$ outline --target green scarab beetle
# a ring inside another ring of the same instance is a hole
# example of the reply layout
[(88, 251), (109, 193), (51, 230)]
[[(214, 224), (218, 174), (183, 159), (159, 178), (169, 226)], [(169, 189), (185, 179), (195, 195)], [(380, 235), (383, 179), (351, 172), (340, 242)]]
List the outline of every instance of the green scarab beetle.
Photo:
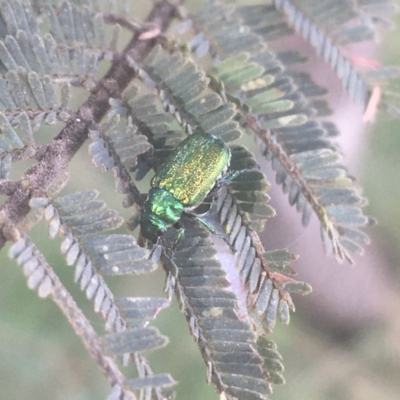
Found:
[[(159, 237), (170, 227), (178, 223), (183, 213), (193, 216), (207, 227), (214, 234), (216, 229), (196, 215), (189, 212), (199, 206), (214, 186), (228, 183), (242, 171), (237, 171), (225, 176), (230, 163), (231, 153), (229, 148), (220, 138), (204, 133), (196, 133), (189, 136), (179, 144), (151, 181), (151, 188), (143, 208), (140, 223), (142, 236), (155, 244)], [(181, 228), (176, 243), (183, 234), (183, 229)]]

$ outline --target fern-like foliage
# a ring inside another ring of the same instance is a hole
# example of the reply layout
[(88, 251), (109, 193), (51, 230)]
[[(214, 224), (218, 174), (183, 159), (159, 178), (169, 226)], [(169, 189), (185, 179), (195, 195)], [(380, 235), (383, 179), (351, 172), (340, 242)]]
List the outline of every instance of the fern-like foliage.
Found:
[(228, 57), (215, 66), (211, 72), (217, 84), (225, 93), (226, 98), (237, 98), (241, 109), (240, 116), (259, 137), (264, 144), (264, 153), (277, 173), (276, 180), (289, 195), (289, 202), (302, 212), (302, 223), (307, 226), (313, 211), (321, 222), (321, 232), (326, 247), (341, 259), (351, 260), (350, 252), (362, 253), (362, 246), (369, 241), (359, 228), (368, 223), (368, 218), (362, 215), (361, 208), (365, 203), (343, 166), (339, 164), (340, 156), (336, 147), (329, 138), (336, 129), (332, 124), (311, 121), (310, 117), (316, 113), (306, 98), (314, 93), (298, 88), (291, 77), (282, 72), (282, 66), (276, 56), (265, 48), (259, 36), (252, 32), (252, 27), (239, 33), (235, 33), (232, 27), (243, 22), (231, 7), (227, 7), (221, 4), (217, 13), (215, 6), (204, 10), (197, 18), (199, 25), (205, 26), (205, 36), (216, 53)]
[[(300, 52), (272, 50), (269, 45), (296, 32), (312, 44), (342, 80), (343, 86), (357, 102), (366, 107), (373, 84), (357, 70), (343, 49), (344, 44), (375, 39), (377, 23), (383, 23), (392, 6), (389, 0), (382, 6), (372, 1), (270, 1), (254, 6), (215, 1), (195, 14), (181, 5), (163, 0), (154, 4), (146, 20), (140, 21), (129, 14), (128, 2), (104, 4), (96, 1), (20, 0), (0, 3), (0, 194), (7, 196), (0, 213), (0, 247), (12, 241), (9, 257), (22, 267), (30, 288), (56, 302), (112, 386), (108, 399), (172, 399), (174, 380), (167, 372), (154, 374), (144, 353), (167, 345), (167, 338), (148, 323), (176, 296), (209, 371), (207, 377), (222, 398), (247, 400), (268, 399), (273, 384), (284, 383), (282, 358), (269, 335), (278, 320), (287, 325), (295, 308), (292, 294), (310, 294), (311, 286), (294, 278), (293, 262), (298, 258), (285, 249), (265, 249), (258, 235), (275, 211), (269, 204), (269, 183), (263, 172), (256, 169), (257, 159), (244, 144), (255, 138), (276, 173), (276, 181), (302, 216), (303, 225), (307, 225), (314, 214), (320, 221), (323, 245), (339, 259), (352, 262), (351, 253), (362, 253), (369, 239), (363, 228), (372, 221), (361, 212), (366, 201), (342, 162), (334, 137), (341, 132), (326, 118), (331, 112), (324, 98), (326, 90), (315, 84), (309, 74), (290, 69), (306, 60)], [(195, 211), (217, 230), (215, 236), (186, 214), (181, 218), (186, 233), (178, 243), (173, 227), (152, 247), (136, 231), (146, 195), (137, 184), (153, 170), (157, 173), (173, 149), (188, 135), (201, 131), (229, 143), (231, 154), (229, 171), (243, 171), (225, 186), (215, 187)], [(75, 270), (74, 279), (104, 321), (106, 334), (98, 335), (27, 232), (42, 218), (47, 221), (49, 237), (61, 236), (61, 253)], [(131, 207), (134, 215), (128, 222), (99, 198), (95, 182), (86, 182), (87, 190), (60, 195), (69, 180), (65, 170), (88, 138), (91, 162), (105, 172), (111, 170), (123, 207)], [(131, 274), (149, 274), (162, 265), (167, 275), (167, 297), (116, 297), (104, 277)], [(10, 180), (12, 164), (28, 160), (34, 164), (17, 180)], [(134, 364), (136, 375), (131, 378), (111, 357), (120, 357), (123, 365)], [(229, 261), (216, 259), (222, 245), (232, 252)], [(55, 125), (56, 136), (47, 133), (49, 125)], [(223, 236), (229, 244), (219, 243), (218, 236)], [(167, 29), (176, 21), (175, 30)]]

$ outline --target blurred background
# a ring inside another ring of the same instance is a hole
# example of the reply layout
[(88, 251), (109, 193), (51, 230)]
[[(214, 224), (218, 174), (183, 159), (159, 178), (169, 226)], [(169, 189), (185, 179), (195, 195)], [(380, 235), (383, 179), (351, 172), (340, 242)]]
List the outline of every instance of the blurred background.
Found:
[[(297, 309), (289, 326), (277, 325), (272, 336), (284, 358), (286, 385), (275, 387), (271, 399), (316, 400), (398, 400), (400, 391), (400, 204), (398, 179), (400, 168), (400, 145), (399, 122), (381, 113), (372, 124), (362, 124), (362, 113), (341, 90), (339, 81), (320, 61), (311, 59), (308, 68), (318, 83), (330, 89), (330, 104), (335, 113), (333, 118), (343, 133), (338, 139), (343, 150), (344, 163), (357, 178), (369, 202), (366, 213), (377, 218), (379, 224), (368, 231), (372, 240), (363, 257), (355, 257), (356, 266), (341, 265), (323, 254), (317, 221), (305, 230), (301, 226), (300, 216), (288, 206), (287, 197), (276, 187), (271, 189), (272, 204), (277, 210), (278, 216), (269, 221), (263, 238), (266, 249), (285, 248), (301, 256), (294, 266), (300, 279), (312, 284), (314, 292), (305, 298), (294, 298)], [(0, 252), (0, 264), (3, 270), (0, 286), (0, 399), (65, 400), (104, 399), (109, 390), (107, 383), (58, 309), (50, 300), (42, 300), (26, 287), (26, 281), (19, 267), (7, 258), (8, 247)], [(169, 372), (181, 383), (176, 387), (178, 400), (214, 400), (218, 398), (213, 387), (205, 384), (206, 368), (184, 318), (174, 301), (172, 307), (161, 312), (154, 324), (171, 339), (168, 347), (147, 355), (155, 372)], [(113, 179), (110, 173), (105, 174), (91, 164), (86, 143), (68, 169), (71, 175), (68, 191), (91, 189), (93, 181), (100, 190), (102, 199), (128, 219), (131, 212), (121, 208), (121, 197), (115, 193)], [(92, 310), (92, 305), (73, 282), (73, 269), (67, 266), (59, 251), (60, 239), (50, 240), (42, 233), (48, 229), (43, 221), (29, 233), (99, 333), (103, 331), (103, 322)], [(120, 296), (163, 296), (164, 272), (160, 269), (150, 276), (113, 278), (107, 280), (112, 290)], [(353, 56), (375, 57), (385, 65), (400, 65), (400, 15), (394, 17), (397, 29), (384, 33), (379, 47), (369, 45), (353, 47), (350, 51)], [(12, 178), (17, 179), (26, 168), (26, 163), (14, 169)], [(262, 167), (273, 184), (274, 176), (265, 163)], [(142, 16), (146, 15), (149, 6), (142, 0)], [(52, 131), (41, 133), (46, 142)], [(254, 143), (248, 143), (248, 147), (255, 148)], [(142, 190), (147, 190), (144, 181)]]

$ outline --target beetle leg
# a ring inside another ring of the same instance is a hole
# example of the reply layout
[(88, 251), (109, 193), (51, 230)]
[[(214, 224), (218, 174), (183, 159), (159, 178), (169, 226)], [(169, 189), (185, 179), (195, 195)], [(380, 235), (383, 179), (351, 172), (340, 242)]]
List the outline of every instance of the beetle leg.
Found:
[(242, 169), (240, 170), (234, 171), (224, 176), (217, 182), (217, 186), (219, 187), (227, 185), (229, 185), (232, 180), (243, 173), (250, 171), (256, 168), (260, 170), (260, 166), (257, 164), (256, 164), (251, 167)]
[(178, 230), (178, 232), (177, 236), (174, 241), (172, 248), (172, 252), (174, 252), (180, 240), (183, 238), (185, 231), (184, 227), (178, 222), (176, 222), (173, 226), (174, 228)]
[(213, 203), (217, 200), (218, 194), (219, 189), (223, 186), (229, 185), (232, 180), (243, 173), (255, 169), (255, 168), (260, 169), (260, 165), (256, 164), (251, 167), (229, 173), (219, 179), (216, 184), (212, 189), (209, 194), (211, 197), (211, 203)]
[(218, 233), (214, 227), (209, 223), (200, 217), (194, 214), (187, 214), (189, 213), (186, 214), (194, 218), (199, 222), (205, 226), (211, 233), (219, 237), (226, 242), (232, 252), (234, 253), (237, 251), (236, 250), (230, 243), (228, 238), (226, 234), (222, 234)]
[(152, 248), (150, 252), (149, 259), (153, 260), (154, 262), (158, 262), (159, 258), (160, 259), (163, 246), (163, 239), (160, 237), (158, 237), (157, 242), (154, 244), (152, 244)]
[(217, 199), (220, 186), (218, 182), (217, 182), (215, 186), (212, 188), (207, 197), (208, 197), (212, 200), (210, 201), (211, 205), (217, 200)]

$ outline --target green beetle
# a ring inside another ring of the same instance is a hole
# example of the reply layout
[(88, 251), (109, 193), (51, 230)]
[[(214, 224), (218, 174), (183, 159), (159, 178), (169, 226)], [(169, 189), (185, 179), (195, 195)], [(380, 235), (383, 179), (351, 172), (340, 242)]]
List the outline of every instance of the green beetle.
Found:
[[(201, 204), (204, 199), (214, 186), (228, 183), (242, 171), (236, 171), (231, 174), (225, 175), (230, 163), (231, 153), (229, 148), (221, 139), (208, 134), (199, 132), (189, 136), (179, 144), (151, 181), (151, 188), (143, 208), (140, 223), (142, 236), (155, 244), (159, 237), (171, 226), (178, 223), (183, 213), (186, 213), (193, 216), (208, 228), (211, 232), (215, 233), (215, 229), (195, 214), (189, 212)], [(175, 244), (183, 234), (182, 227)]]

